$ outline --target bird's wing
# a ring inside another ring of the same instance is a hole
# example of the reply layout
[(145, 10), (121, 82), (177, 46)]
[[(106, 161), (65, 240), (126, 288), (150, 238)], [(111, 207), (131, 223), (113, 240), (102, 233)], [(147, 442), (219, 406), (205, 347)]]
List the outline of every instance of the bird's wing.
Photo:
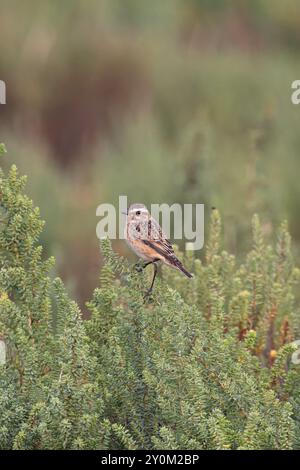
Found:
[(170, 263), (172, 257), (176, 258), (171, 242), (167, 239), (162, 229), (156, 220), (151, 217), (148, 222), (148, 228), (147, 226), (148, 231), (147, 236), (141, 241), (146, 245), (150, 247), (156, 251), (160, 255), (168, 259), (170, 258)]
[(148, 232), (146, 237), (141, 239), (141, 242), (148, 248), (156, 253), (158, 258), (162, 260), (166, 263), (178, 269), (184, 273), (187, 277), (191, 278), (192, 274), (187, 271), (181, 262), (176, 256), (170, 241), (166, 237), (161, 228), (159, 224), (151, 217), (148, 222), (148, 226), (147, 228)]

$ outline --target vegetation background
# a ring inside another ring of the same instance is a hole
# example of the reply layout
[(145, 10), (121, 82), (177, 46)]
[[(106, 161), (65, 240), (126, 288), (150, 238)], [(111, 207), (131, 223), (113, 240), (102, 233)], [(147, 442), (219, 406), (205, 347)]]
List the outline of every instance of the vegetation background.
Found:
[[(297, 347), (291, 343), (299, 337), (299, 284), (300, 241), (298, 164), (299, 108), (291, 103), (291, 83), (299, 77), (300, 5), (296, 0), (242, 0), (238, 1), (202, 0), (117, 0), (52, 2), (2, 0), (0, 22), (0, 78), (7, 83), (7, 104), (0, 107), (0, 142), (6, 142), (9, 156), (1, 156), (0, 181), (0, 341), (3, 348), (0, 363), (0, 449), (300, 449), (300, 368), (291, 357)], [(204, 203), (207, 209), (205, 249), (199, 253), (178, 254), (195, 277), (189, 282), (175, 270), (164, 269), (152, 298), (145, 300), (143, 291), (152, 274), (135, 272), (123, 242), (102, 241), (100, 257), (96, 232), (96, 207), (103, 202), (117, 203), (119, 194), (127, 194), (130, 202)]]
[[(157, 202), (199, 202), (218, 207), (224, 221), (226, 247), (238, 254), (249, 248), (251, 214), (259, 212), (265, 234), (271, 233), (273, 225), (287, 217), (297, 253), (300, 241), (299, 129), (300, 109), (291, 103), (291, 83), (300, 76), (299, 52), (300, 40), (300, 3), (296, 0), (183, 0), (146, 1), (134, 0), (78, 0), (71, 2), (1, 0), (0, 29), (0, 78), (7, 83), (7, 104), (0, 107), (0, 134), (8, 149), (9, 160), (17, 163), (21, 173), (30, 173), (28, 189), (47, 224), (42, 236), (42, 242), (48, 253), (56, 256), (58, 271), (82, 307), (97, 284), (100, 260), (95, 232), (97, 220), (94, 210), (102, 202), (116, 203), (119, 194), (127, 194), (130, 201)], [(121, 242), (114, 246), (122, 254), (127, 254), (125, 245)]]

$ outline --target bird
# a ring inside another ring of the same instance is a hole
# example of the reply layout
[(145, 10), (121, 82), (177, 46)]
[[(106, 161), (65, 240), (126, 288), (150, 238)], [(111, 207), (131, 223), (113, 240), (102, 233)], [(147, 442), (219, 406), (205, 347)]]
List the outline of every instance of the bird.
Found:
[(176, 256), (171, 243), (166, 237), (158, 222), (153, 218), (144, 204), (135, 203), (130, 205), (126, 212), (124, 213), (127, 217), (125, 228), (124, 238), (131, 249), (141, 258), (146, 262), (141, 266), (137, 266), (137, 270), (141, 271), (147, 266), (152, 264), (154, 268), (153, 278), (150, 287), (147, 291), (147, 295), (151, 294), (153, 289), (154, 283), (157, 273), (157, 263), (161, 262), (180, 271), (190, 279), (194, 276), (187, 270)]

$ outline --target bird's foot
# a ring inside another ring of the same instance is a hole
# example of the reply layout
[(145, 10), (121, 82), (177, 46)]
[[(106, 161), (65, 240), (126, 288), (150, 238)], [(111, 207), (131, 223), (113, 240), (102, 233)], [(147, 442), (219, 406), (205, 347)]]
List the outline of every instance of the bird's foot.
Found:
[(136, 272), (140, 272), (139, 273), (143, 271), (143, 266), (139, 263), (137, 263), (134, 265), (134, 270), (135, 268)]

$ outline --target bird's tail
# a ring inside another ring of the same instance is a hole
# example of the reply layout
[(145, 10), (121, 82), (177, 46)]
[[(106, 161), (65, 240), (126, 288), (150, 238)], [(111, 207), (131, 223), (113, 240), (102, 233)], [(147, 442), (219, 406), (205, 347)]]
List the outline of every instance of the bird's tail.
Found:
[(185, 269), (183, 265), (182, 264), (179, 268), (182, 273), (183, 271), (183, 275), (184, 273), (188, 278), (192, 278), (193, 276), (193, 274), (192, 274)]
[(193, 276), (193, 274), (192, 274), (186, 270), (182, 263), (177, 259), (176, 258), (176, 263), (175, 261), (174, 266), (178, 269), (189, 278), (192, 278)]

